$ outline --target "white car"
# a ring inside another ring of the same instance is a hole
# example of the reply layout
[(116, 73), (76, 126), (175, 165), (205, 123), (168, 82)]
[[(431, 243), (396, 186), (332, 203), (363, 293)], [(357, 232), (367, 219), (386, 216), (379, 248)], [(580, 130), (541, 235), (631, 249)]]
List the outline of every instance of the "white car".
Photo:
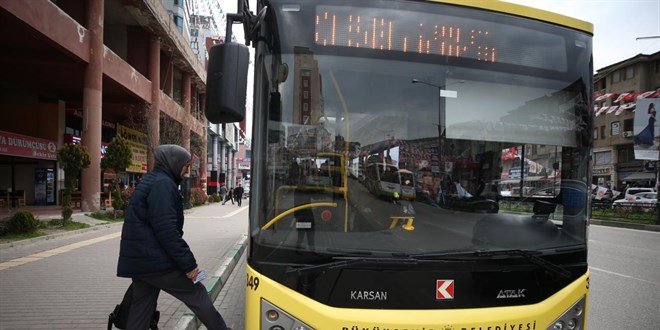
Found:
[(620, 210), (624, 211), (627, 209), (631, 210), (633, 206), (634, 207), (642, 207), (646, 211), (651, 211), (655, 209), (657, 201), (657, 192), (641, 192), (631, 196), (627, 198), (615, 200), (612, 206), (615, 210)]

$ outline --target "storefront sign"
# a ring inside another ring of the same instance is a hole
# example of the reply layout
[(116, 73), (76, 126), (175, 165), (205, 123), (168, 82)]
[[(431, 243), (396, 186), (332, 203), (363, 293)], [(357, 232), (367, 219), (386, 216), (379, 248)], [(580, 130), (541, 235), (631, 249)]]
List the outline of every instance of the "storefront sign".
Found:
[(593, 171), (593, 175), (610, 175), (611, 169), (609, 168), (604, 168), (600, 169), (594, 168)]
[(119, 124), (117, 124), (117, 135), (127, 140), (131, 147), (132, 153), (132, 164), (126, 168), (126, 172), (147, 173), (147, 135), (141, 132), (126, 127)]
[(50, 160), (57, 160), (57, 146), (56, 142), (44, 139), (27, 136), (8, 132), (0, 131), (0, 154), (23, 157)]

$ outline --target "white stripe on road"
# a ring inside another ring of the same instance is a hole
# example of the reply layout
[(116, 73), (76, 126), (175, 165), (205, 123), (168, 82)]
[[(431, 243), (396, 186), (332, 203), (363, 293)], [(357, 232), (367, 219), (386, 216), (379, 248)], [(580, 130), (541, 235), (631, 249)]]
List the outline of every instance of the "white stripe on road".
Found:
[(237, 214), (245, 210), (246, 209), (248, 209), (248, 206), (244, 206), (246, 207), (241, 207), (238, 209), (226, 215), (222, 216), (222, 218), (225, 218), (232, 217)]
[(627, 275), (610, 271), (591, 266), (589, 267), (592, 271), (593, 270), (605, 273), (612, 275), (618, 276), (631, 279), (640, 281), (652, 284), (657, 285), (658, 283), (642, 279)]
[(49, 257), (57, 255), (77, 249), (86, 246), (108, 240), (114, 238), (121, 236), (121, 232), (111, 234), (107, 235), (96, 238), (83, 241), (67, 245), (38, 253), (28, 256), (15, 259), (0, 263), (0, 270), (6, 269), (25, 264), (43, 259)]

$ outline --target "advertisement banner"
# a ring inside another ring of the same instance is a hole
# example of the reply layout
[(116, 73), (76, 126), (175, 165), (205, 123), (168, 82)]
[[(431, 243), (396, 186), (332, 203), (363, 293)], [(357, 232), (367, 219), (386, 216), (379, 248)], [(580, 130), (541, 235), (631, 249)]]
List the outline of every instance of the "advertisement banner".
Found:
[(0, 131), (0, 154), (14, 156), (51, 160), (57, 160), (57, 143), (53, 141), (2, 131)]
[(131, 147), (132, 153), (132, 164), (126, 168), (126, 172), (143, 173), (147, 173), (147, 135), (136, 130), (131, 129), (117, 123), (117, 135), (127, 140)]
[(660, 159), (660, 124), (657, 120), (657, 111), (660, 107), (660, 99), (637, 99), (634, 122), (634, 147), (635, 159), (640, 160), (656, 160)]

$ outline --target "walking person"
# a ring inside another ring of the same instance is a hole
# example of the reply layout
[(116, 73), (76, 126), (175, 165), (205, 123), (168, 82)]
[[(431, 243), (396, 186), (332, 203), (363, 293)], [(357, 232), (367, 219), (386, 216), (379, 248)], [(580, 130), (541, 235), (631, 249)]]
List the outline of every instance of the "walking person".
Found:
[(223, 201), (222, 205), (223, 203), (224, 205), (225, 197), (226, 199), (227, 189), (224, 184), (221, 183), (220, 194), (221, 201)]
[(233, 194), (233, 188), (230, 188), (227, 192), (226, 196), (222, 204), (223, 206), (227, 201), (231, 201), (232, 205), (234, 205)]
[(237, 202), (238, 206), (240, 207), (242, 203), (242, 201), (244, 190), (241, 185), (240, 183), (234, 190), (234, 198)]
[(185, 176), (189, 175), (191, 156), (188, 151), (177, 145), (161, 145), (154, 149), (155, 165), (153, 170), (146, 174), (134, 192), (126, 211), (121, 238), (117, 271), (117, 276), (132, 278), (133, 296), (126, 329), (133, 330), (148, 330), (161, 289), (187, 305), (208, 329), (224, 330), (228, 329), (222, 317), (215, 307), (203, 284), (195, 281), (200, 270), (193, 254), (183, 237), (183, 227), (184, 223), (183, 202), (178, 186)]

